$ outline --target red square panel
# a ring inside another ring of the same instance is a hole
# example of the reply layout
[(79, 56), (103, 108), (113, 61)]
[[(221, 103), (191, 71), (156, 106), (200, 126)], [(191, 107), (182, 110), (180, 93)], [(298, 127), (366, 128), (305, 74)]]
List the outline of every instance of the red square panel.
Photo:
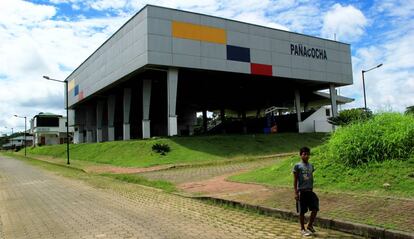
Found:
[(83, 100), (84, 99), (84, 95), (83, 91), (80, 91), (78, 95), (78, 101)]
[(251, 74), (261, 75), (272, 76), (272, 65), (268, 65), (262, 64), (251, 63)]

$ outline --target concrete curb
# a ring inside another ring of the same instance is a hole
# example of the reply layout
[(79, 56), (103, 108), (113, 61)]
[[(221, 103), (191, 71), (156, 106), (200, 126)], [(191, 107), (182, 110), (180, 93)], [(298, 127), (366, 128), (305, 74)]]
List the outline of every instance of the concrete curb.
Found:
[[(321, 217), (317, 217), (315, 224), (320, 227), (331, 229), (356, 235), (361, 236), (368, 238), (387, 239), (414, 239), (414, 235), (407, 232), (386, 229), (378, 227), (372, 226), (334, 219), (325, 218)], [(236, 208), (240, 208), (258, 212), (262, 214), (293, 221), (298, 221), (298, 214), (291, 211), (281, 209), (271, 208), (244, 203), (235, 201), (212, 197), (204, 196), (192, 196), (190, 197), (198, 200), (214, 202), (214, 203), (221, 204), (229, 205)]]

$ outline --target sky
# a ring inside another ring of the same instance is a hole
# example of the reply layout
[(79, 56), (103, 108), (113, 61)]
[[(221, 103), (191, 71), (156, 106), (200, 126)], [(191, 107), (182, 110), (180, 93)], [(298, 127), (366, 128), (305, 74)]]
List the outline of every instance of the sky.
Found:
[(343, 42), (351, 44), (354, 85), (339, 88), (339, 94), (356, 99), (353, 103), (348, 104), (341, 109), (349, 108), (364, 107), (361, 72), (383, 63), (381, 67), (365, 73), (367, 106), (375, 112), (394, 111), (403, 112), (407, 106), (414, 105), (414, 0), (350, 0), (346, 1), (314, 0), (135, 0), (0, 0), (0, 134), (10, 134), (13, 127), (14, 132), (24, 130), (24, 119), (13, 116), (25, 116), (29, 119), (40, 112), (50, 112), (64, 115), (64, 84), (42, 79), (43, 74), (55, 79), (63, 80), (132, 16), (147, 4), (155, 5), (196, 12), (304, 34)]

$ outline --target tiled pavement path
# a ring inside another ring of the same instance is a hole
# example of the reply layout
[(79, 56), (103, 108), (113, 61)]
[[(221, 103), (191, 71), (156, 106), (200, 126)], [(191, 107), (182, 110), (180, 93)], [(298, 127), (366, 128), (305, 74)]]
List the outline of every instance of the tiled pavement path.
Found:
[[(296, 223), (294, 223), (260, 215), (229, 209), (207, 204), (194, 200), (131, 184), (120, 183), (111, 190), (101, 190), (92, 187), (83, 182), (58, 176), (18, 160), (0, 157), (0, 237), (5, 238), (131, 238), (300, 238)], [(318, 234), (317, 238), (354, 238), (350, 235), (328, 230), (321, 230)]]
[(199, 181), (212, 178), (218, 176), (255, 168), (267, 166), (271, 165), (281, 159), (279, 158), (269, 158), (265, 159), (243, 162), (237, 162), (225, 164), (217, 165), (205, 166), (187, 167), (172, 169), (141, 173), (139, 174), (147, 178), (152, 179), (164, 180), (172, 182), (178, 184), (182, 183)]
[[(266, 159), (264, 160), (223, 165), (188, 168), (182, 168), (150, 172), (140, 174), (151, 179), (160, 179), (169, 181), (183, 185), (183, 183), (196, 182), (192, 187), (188, 187), (192, 193), (207, 195), (219, 198), (238, 201), (250, 204), (295, 211), (295, 206), (292, 202), (293, 193), (291, 188), (281, 188), (250, 185), (247, 190), (234, 192), (233, 187), (240, 187), (240, 185), (233, 186), (215, 181), (214, 177), (218, 178), (222, 175), (236, 173), (242, 170), (250, 169), (274, 164), (278, 159)], [(320, 216), (365, 224), (378, 225), (382, 227), (400, 230), (414, 234), (414, 199), (393, 198), (373, 196), (357, 194), (325, 192), (318, 192), (321, 202), (321, 209)], [(214, 193), (214, 186), (208, 185), (213, 183), (219, 186)]]

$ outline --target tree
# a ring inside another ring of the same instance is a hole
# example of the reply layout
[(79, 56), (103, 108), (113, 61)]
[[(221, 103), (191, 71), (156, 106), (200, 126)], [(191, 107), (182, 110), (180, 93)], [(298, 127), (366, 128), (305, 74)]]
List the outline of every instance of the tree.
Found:
[(408, 115), (413, 115), (414, 117), (414, 105), (412, 106), (410, 106), (406, 108), (405, 114)]

